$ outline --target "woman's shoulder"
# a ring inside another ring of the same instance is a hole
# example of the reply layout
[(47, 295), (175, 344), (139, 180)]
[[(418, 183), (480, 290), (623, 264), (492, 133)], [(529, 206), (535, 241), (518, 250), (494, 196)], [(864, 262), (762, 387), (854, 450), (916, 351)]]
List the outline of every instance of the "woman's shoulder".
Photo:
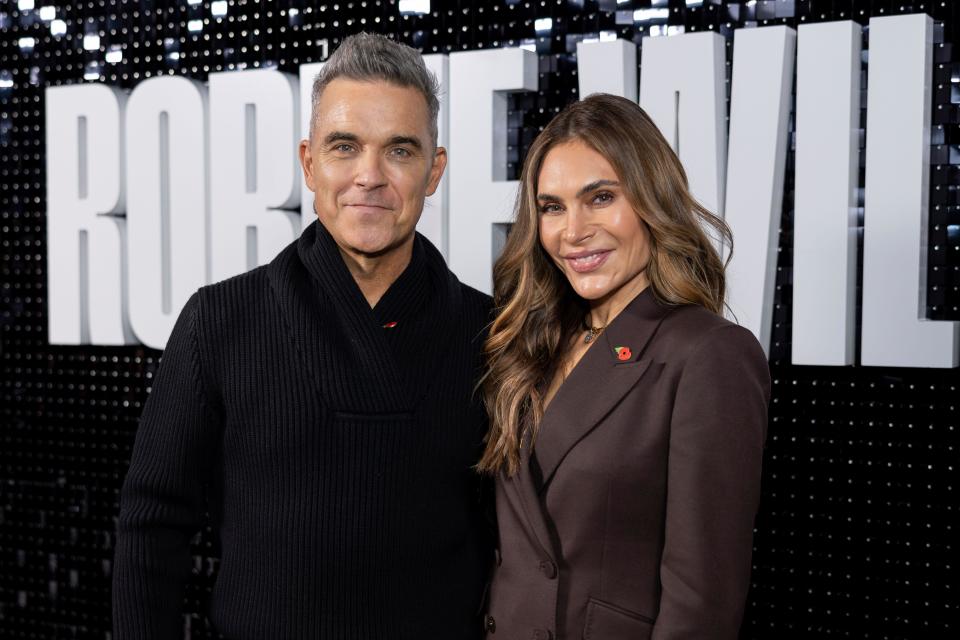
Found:
[(704, 351), (726, 353), (731, 355), (739, 353), (752, 356), (763, 356), (763, 351), (758, 341), (751, 331), (737, 323), (699, 305), (690, 304), (670, 307), (651, 347), (655, 346), (657, 353), (670, 359), (684, 361), (694, 354), (700, 354)]
[(679, 304), (681, 305), (666, 306), (666, 315), (662, 327), (673, 332), (688, 335), (695, 335), (723, 327), (739, 326), (734, 322), (698, 304)]

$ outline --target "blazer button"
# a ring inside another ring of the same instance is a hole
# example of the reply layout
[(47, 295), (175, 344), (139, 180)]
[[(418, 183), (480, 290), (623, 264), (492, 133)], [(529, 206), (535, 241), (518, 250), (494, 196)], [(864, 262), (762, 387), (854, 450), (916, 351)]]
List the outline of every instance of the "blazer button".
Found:
[(542, 629), (534, 629), (532, 636), (532, 640), (553, 640), (553, 635), (550, 630)]
[(544, 560), (539, 563), (539, 568), (542, 574), (549, 579), (555, 579), (558, 573), (556, 564), (549, 560)]
[(496, 623), (494, 617), (491, 615), (487, 614), (484, 619), (484, 627), (487, 632), (491, 633), (495, 633), (496, 629)]

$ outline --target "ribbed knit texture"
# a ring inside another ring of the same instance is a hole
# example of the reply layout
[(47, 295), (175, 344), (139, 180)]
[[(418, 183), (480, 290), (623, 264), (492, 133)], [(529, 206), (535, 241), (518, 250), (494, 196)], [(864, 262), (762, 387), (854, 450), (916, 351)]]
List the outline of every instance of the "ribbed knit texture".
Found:
[(316, 222), (269, 265), (198, 291), (185, 306), (171, 337), (138, 430), (131, 466), (123, 488), (114, 568), (113, 609), (116, 640), (183, 637), (183, 589), (190, 569), (189, 543), (208, 509), (221, 540), (222, 556), (209, 616), (221, 634), (230, 639), (301, 638), (337, 639), (396, 638), (477, 638), (482, 634), (478, 614), (490, 549), (472, 466), (479, 458), (486, 419), (474, 388), (480, 369), (480, 349), (489, 312), (489, 298), (457, 282), (431, 244), (418, 235), (410, 265), (371, 310), (324, 227)]

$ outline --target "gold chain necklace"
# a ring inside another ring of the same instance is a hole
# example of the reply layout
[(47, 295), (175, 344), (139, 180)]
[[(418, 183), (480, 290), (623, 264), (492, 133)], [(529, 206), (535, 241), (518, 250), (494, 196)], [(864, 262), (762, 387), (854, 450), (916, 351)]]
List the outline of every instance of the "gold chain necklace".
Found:
[(593, 342), (605, 329), (605, 325), (594, 327), (588, 324), (585, 319), (584, 324), (587, 331), (586, 335), (584, 337), (584, 343), (589, 344)]

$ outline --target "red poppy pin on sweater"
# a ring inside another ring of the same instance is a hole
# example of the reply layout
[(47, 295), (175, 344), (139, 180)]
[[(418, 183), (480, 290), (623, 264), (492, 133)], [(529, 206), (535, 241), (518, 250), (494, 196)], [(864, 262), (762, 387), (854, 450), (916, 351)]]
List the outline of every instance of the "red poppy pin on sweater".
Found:
[(623, 346), (619, 346), (614, 348), (614, 350), (617, 354), (618, 360), (623, 361), (629, 360), (632, 356), (632, 353), (629, 347)]

